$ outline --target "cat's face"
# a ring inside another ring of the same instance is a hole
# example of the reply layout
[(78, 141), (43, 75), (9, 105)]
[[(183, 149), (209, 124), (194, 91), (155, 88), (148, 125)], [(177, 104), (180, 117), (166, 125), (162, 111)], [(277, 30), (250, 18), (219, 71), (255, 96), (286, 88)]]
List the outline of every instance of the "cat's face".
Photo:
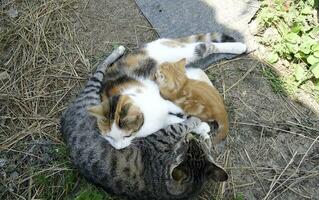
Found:
[(178, 84), (181, 84), (186, 78), (186, 72), (185, 67), (186, 63), (186, 59), (183, 59), (175, 63), (168, 63), (168, 62), (161, 64), (155, 74), (155, 79), (157, 83), (160, 87), (164, 87), (172, 89), (178, 86)]
[(100, 131), (103, 136), (109, 141), (111, 145), (117, 149), (121, 149), (126, 147), (130, 145), (131, 141), (135, 138), (136, 134), (142, 126), (144, 122), (144, 116), (139, 107), (135, 105), (134, 101), (127, 95), (122, 95), (118, 96), (114, 96), (108, 99), (109, 100), (104, 100), (101, 104), (87, 108), (89, 113), (97, 118), (97, 124)]

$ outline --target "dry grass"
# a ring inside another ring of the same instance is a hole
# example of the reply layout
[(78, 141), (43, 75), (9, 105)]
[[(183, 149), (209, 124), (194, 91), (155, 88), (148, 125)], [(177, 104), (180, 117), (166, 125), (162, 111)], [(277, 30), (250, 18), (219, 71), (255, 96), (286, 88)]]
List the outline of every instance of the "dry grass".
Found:
[[(13, 1), (1, 1), (0, 22), (0, 176), (0, 199), (62, 199), (75, 196), (78, 191), (85, 188), (80, 199), (93, 196), (97, 199), (105, 199), (105, 194), (99, 190), (88, 185), (71, 166), (65, 146), (61, 140), (58, 125), (60, 115), (91, 73), (97, 53), (109, 50), (113, 44), (121, 43), (133, 47), (154, 38), (155, 33), (143, 18), (134, 18), (138, 13), (133, 1), (91, 1), (87, 0), (82, 2), (82, 7), (78, 8), (77, 0), (69, 1), (65, 0)], [(316, 199), (319, 173), (318, 143), (319, 121), (310, 111), (293, 102), (282, 94), (275, 94), (262, 73), (266, 66), (250, 57), (244, 57), (231, 61), (227, 61), (211, 67), (208, 72), (214, 80), (214, 84), (223, 92), (230, 113), (231, 129), (225, 148), (217, 148), (216, 160), (223, 164), (231, 176), (228, 182), (213, 186), (209, 185), (199, 199)], [(18, 17), (7, 15), (10, 8), (18, 11)], [(73, 27), (81, 27), (82, 33)], [(84, 12), (79, 14), (79, 9)]]
[(245, 199), (318, 199), (317, 185), (319, 181), (319, 162), (318, 158), (319, 144), (319, 132), (318, 119), (314, 113), (290, 100), (290, 98), (281, 94), (275, 94), (270, 84), (263, 76), (263, 69), (266, 65), (249, 56), (231, 61), (227, 61), (211, 66), (207, 73), (214, 79), (214, 84), (223, 91), (227, 103), (231, 121), (230, 134), (227, 140), (227, 145), (214, 153), (217, 159), (231, 174), (230, 180), (226, 183), (208, 185), (200, 199), (234, 199), (238, 200)]
[[(0, 130), (0, 144), (1, 158), (5, 162), (1, 172), (0, 199), (31, 199), (35, 198), (60, 199), (70, 193), (77, 184), (76, 173), (70, 167), (69, 160), (58, 130), (58, 124), (61, 111), (64, 110), (71, 96), (70, 91), (77, 87), (88, 77), (91, 67), (81, 50), (77, 45), (75, 34), (71, 23), (74, 1), (55, 0), (49, 1), (24, 1), (20, 2), (8, 1), (1, 3), (0, 62), (0, 73), (7, 74), (0, 81), (0, 107), (1, 111)], [(7, 11), (11, 9), (18, 10), (18, 16), (10, 16)]]

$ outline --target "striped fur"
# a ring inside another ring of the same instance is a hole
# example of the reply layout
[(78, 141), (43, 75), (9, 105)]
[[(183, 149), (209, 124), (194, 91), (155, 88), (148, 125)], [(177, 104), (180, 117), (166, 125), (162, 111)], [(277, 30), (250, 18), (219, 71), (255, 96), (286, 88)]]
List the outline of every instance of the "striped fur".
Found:
[[(108, 84), (107, 80), (112, 79), (116, 80), (119, 77), (123, 76), (122, 70), (115, 68), (108, 70), (107, 75), (113, 74), (113, 76), (106, 76), (106, 81), (104, 80), (106, 68), (110, 65), (123, 54), (124, 48), (120, 47), (113, 52), (97, 69), (75, 101), (66, 109), (61, 118), (61, 132), (70, 150), (71, 157), (74, 164), (80, 171), (82, 175), (92, 182), (104, 188), (107, 192), (122, 196), (131, 199), (159, 199), (163, 200), (170, 199), (187, 199), (192, 197), (200, 191), (205, 181), (211, 178), (217, 181), (226, 181), (227, 175), (222, 169), (212, 162), (212, 160), (201, 148), (195, 140), (187, 141), (185, 135), (199, 125), (200, 120), (192, 117), (180, 124), (172, 125), (148, 137), (134, 140), (132, 145), (122, 150), (116, 150), (101, 136), (96, 126), (96, 119), (88, 114), (86, 109), (91, 106), (101, 103), (100, 90), (105, 86), (104, 81)], [(129, 69), (135, 73), (145, 73), (143, 67), (132, 69)], [(148, 72), (153, 69), (146, 66)], [(184, 179), (179, 179), (179, 175), (183, 175)], [(172, 174), (178, 174), (173, 178)]]
[[(159, 65), (168, 62), (176, 62), (184, 57), (187, 63), (194, 62), (211, 54), (218, 53), (243, 53), (246, 49), (245, 45), (238, 42), (234, 42), (232, 38), (221, 34), (207, 33), (176, 39), (172, 39), (162, 38), (146, 44), (142, 47), (124, 56), (120, 59), (110, 68), (106, 72), (106, 79), (102, 94), (103, 103), (99, 105), (89, 109), (90, 113), (98, 119), (97, 123), (101, 132), (105, 137), (115, 148), (119, 149), (127, 147), (135, 137), (145, 137), (168, 125), (175, 123), (179, 123), (182, 119), (175, 117), (172, 118), (168, 113), (172, 113), (181, 112), (181, 110), (173, 104), (164, 100), (159, 94), (156, 84), (148, 79), (154, 80), (154, 75)], [(113, 119), (106, 117), (106, 114), (109, 109), (108, 98), (112, 98), (112, 96), (119, 96), (119, 102), (123, 102), (123, 98), (127, 99), (126, 103), (117, 104), (116, 111)], [(203, 133), (197, 132), (207, 138), (209, 130), (207, 123), (205, 126), (201, 126), (200, 130), (205, 130)], [(149, 101), (153, 101), (153, 103), (159, 105), (155, 107), (150, 105)], [(118, 117), (119, 113), (126, 113), (127, 116)], [(122, 112), (125, 107), (129, 111)], [(120, 124), (121, 121), (127, 121), (127, 123)], [(150, 90), (141, 88), (148, 88), (153, 85)], [(125, 91), (130, 90), (129, 96)], [(146, 91), (152, 91), (151, 93)]]

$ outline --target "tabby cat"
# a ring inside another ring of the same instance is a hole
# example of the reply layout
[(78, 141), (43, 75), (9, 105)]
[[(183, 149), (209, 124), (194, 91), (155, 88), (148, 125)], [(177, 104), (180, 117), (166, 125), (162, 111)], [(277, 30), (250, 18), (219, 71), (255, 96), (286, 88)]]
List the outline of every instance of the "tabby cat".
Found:
[(187, 114), (198, 117), (202, 120), (206, 122), (211, 122), (216, 121), (218, 125), (218, 131), (217, 135), (213, 139), (213, 145), (218, 143), (227, 136), (228, 130), (228, 122), (227, 113), (223, 102), (223, 98), (218, 91), (212, 84), (208, 84), (207, 82), (190, 79), (187, 76), (185, 67), (186, 63), (185, 58), (175, 63), (165, 63), (159, 66), (155, 76), (157, 82), (159, 86), (161, 95), (166, 99), (172, 101), (183, 109)]
[(196, 140), (186, 140), (186, 135), (200, 124), (199, 119), (193, 118), (189, 118), (181, 124), (172, 125), (153, 134), (145, 138), (136, 139), (132, 145), (124, 149), (117, 150), (112, 147), (109, 142), (100, 136), (100, 132), (96, 127), (96, 118), (88, 114), (87, 108), (101, 103), (100, 94), (103, 86), (103, 82), (106, 67), (123, 54), (123, 48), (118, 48), (99, 66), (86, 85), (84, 89), (77, 98), (64, 112), (61, 119), (61, 131), (69, 149), (73, 163), (88, 180), (104, 188), (107, 192), (122, 196), (129, 199), (150, 200), (148, 199), (161, 200), (186, 199), (193, 197), (200, 191), (204, 183), (208, 180), (223, 181), (227, 180), (227, 173), (220, 167), (214, 163), (212, 157), (208, 153), (211, 146), (206, 147)]
[[(102, 103), (87, 110), (96, 117), (98, 126), (102, 134), (115, 148), (120, 149), (129, 146), (134, 138), (147, 136), (168, 125), (181, 122), (185, 119), (177, 116), (183, 116), (182, 110), (175, 105), (166, 101), (160, 96), (158, 87), (153, 80), (158, 66), (166, 62), (176, 62), (182, 58), (186, 58), (186, 63), (190, 63), (213, 53), (228, 53), (239, 54), (246, 51), (246, 47), (243, 43), (233, 42), (233, 39), (222, 34), (216, 34), (208, 33), (176, 39), (161, 39), (151, 42), (140, 48), (124, 56), (116, 62), (106, 72), (106, 78), (102, 93)], [(194, 131), (207, 139), (210, 128), (206, 123), (203, 123)], [(202, 78), (199, 74), (204, 73), (197, 68), (197, 72), (190, 68), (191, 79)]]

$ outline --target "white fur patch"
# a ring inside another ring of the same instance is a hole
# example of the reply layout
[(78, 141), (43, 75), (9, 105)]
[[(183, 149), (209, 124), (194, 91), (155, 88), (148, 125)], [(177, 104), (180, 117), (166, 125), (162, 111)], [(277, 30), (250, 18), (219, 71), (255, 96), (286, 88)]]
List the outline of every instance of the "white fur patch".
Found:
[(124, 131), (120, 129), (119, 128), (114, 122), (112, 125), (111, 130), (109, 133), (108, 132), (104, 138), (113, 146), (113, 147), (117, 149), (121, 149), (126, 147), (130, 145), (133, 138), (131, 137), (128, 138), (124, 137), (126, 135)]
[(240, 54), (245, 53), (247, 49), (247, 46), (245, 44), (238, 42), (226, 42), (224, 43), (213, 43), (213, 44), (217, 50), (216, 54), (217, 53), (223, 53)]
[(193, 130), (196, 134), (198, 134), (205, 139), (206, 139), (210, 138), (209, 134), (210, 130), (210, 126), (205, 122), (202, 122), (197, 128)]
[(182, 123), (185, 119), (169, 114), (170, 112), (175, 113), (183, 113), (182, 109), (177, 106), (171, 102), (162, 98), (159, 91), (157, 84), (153, 81), (146, 79), (139, 79), (143, 86), (144, 87), (139, 87), (139, 91), (134, 87), (127, 89), (122, 92), (123, 95), (129, 95), (142, 112), (144, 117), (144, 122), (142, 126), (139, 131), (130, 137), (123, 137), (126, 135), (124, 131), (119, 128), (114, 121), (110, 132), (106, 134), (105, 139), (109, 141), (112, 146), (117, 149), (121, 149), (126, 147), (130, 145), (133, 139), (139, 137), (145, 137), (156, 132), (161, 129), (175, 123)]
[[(136, 105), (140, 108), (143, 113), (144, 117), (144, 121), (143, 125), (136, 135), (136, 137), (145, 137), (161, 129), (166, 127), (168, 125), (175, 123), (179, 123), (185, 120), (181, 119), (175, 116), (175, 119), (170, 118), (169, 112), (176, 113), (183, 113), (182, 109), (177, 106), (171, 102), (162, 98), (159, 92), (159, 89), (156, 83), (153, 81), (145, 79), (139, 79), (143, 86), (140, 93), (136, 93), (133, 95), (131, 97)], [(124, 94), (131, 94), (135, 91), (133, 88), (127, 90), (122, 93)]]
[(170, 62), (176, 62), (184, 58), (186, 58), (186, 62), (189, 63), (194, 61), (195, 57), (194, 51), (195, 47), (198, 43), (194, 43), (186, 44), (182, 47), (171, 47), (163, 45), (162, 43), (167, 41), (168, 42), (171, 40), (167, 39), (159, 39), (157, 40), (152, 42), (148, 44), (147, 44), (146, 48), (149, 56), (154, 59), (159, 63)]

